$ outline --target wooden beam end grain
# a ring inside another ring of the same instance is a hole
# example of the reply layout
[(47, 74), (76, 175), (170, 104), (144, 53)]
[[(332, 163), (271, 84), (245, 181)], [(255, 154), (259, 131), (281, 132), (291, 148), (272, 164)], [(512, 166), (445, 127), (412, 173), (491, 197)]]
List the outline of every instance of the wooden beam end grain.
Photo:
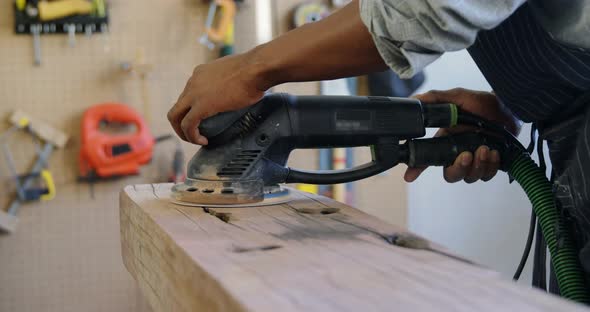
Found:
[(218, 282), (214, 280), (181, 248), (176, 244), (171, 236), (178, 233), (166, 231), (160, 224), (166, 224), (177, 231), (192, 224), (167, 199), (159, 198), (156, 190), (162, 185), (133, 185), (125, 188), (120, 195), (121, 246), (124, 264), (139, 285), (152, 307), (156, 311), (246, 311), (219, 286)]

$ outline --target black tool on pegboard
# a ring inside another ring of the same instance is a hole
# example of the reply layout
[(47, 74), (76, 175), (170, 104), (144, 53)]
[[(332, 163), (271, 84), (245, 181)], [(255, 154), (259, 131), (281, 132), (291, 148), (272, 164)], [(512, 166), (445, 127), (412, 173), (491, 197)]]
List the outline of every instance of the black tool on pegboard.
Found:
[(40, 38), (41, 34), (68, 34), (69, 38), (69, 42), (72, 47), (75, 43), (75, 35), (81, 33), (88, 35), (95, 33), (104, 33), (108, 31), (109, 20), (108, 7), (104, 0), (57, 0), (53, 1), (35, 0), (16, 0), (14, 4), (15, 28), (15, 34), (29, 34), (33, 36), (33, 41), (35, 65), (41, 65), (41, 51)]

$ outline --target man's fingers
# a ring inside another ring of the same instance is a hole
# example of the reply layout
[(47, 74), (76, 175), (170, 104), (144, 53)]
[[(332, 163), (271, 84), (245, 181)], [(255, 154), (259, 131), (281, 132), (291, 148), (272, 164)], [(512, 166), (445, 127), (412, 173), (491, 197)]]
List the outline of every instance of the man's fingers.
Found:
[(435, 103), (439, 102), (439, 99), (440, 91), (434, 90), (432, 90), (422, 94), (418, 94), (414, 95), (415, 98), (419, 100), (423, 103)]
[(500, 156), (498, 150), (494, 150), (490, 152), (490, 159), (487, 170), (486, 171), (481, 179), (486, 182), (490, 180), (496, 175), (500, 165)]
[(190, 109), (190, 107), (186, 106), (181, 106), (178, 102), (168, 111), (167, 117), (175, 132), (181, 139), (186, 141), (187, 139), (181, 127), (181, 123), (183, 119)]
[(416, 180), (427, 167), (422, 167), (420, 168), (408, 168), (405, 173), (404, 176), (404, 180), (407, 182), (412, 182)]
[(190, 89), (191, 82), (192, 80), (192, 75), (187, 81), (187, 82), (183, 90), (179, 96), (177, 100), (177, 103), (182, 101), (182, 100), (186, 94), (187, 94)]
[(208, 143), (206, 138), (200, 135), (198, 127), (202, 119), (195, 109), (191, 109), (184, 117), (180, 123), (180, 126), (184, 135), (189, 142), (202, 145), (206, 145)]
[[(404, 180), (409, 183), (414, 181), (428, 168), (426, 167), (418, 167), (416, 168), (408, 168), (405, 173), (404, 176)], [(434, 137), (439, 137), (448, 135), (447, 129), (441, 128), (435, 133)]]
[(168, 112), (167, 117), (174, 130), (179, 137), (183, 140), (187, 141), (188, 139), (185, 135), (181, 127), (181, 122), (190, 109), (189, 99), (185, 97), (188, 94), (193, 77), (191, 76), (188, 80), (182, 92), (179, 96), (176, 102)]
[(458, 182), (464, 178), (469, 170), (471, 165), (472, 165), (473, 157), (472, 153), (468, 152), (462, 152), (456, 159), (453, 165), (444, 169), (444, 177), (447, 182), (452, 183)]
[(489, 165), (490, 149), (486, 146), (480, 146), (476, 151), (474, 155), (473, 163), (470, 170), (467, 174), (464, 179), (465, 182), (470, 184), (480, 180), (488, 169)]
[[(444, 177), (447, 182), (454, 183), (463, 180), (467, 183), (473, 183), (479, 180), (488, 181), (496, 175), (500, 165), (500, 157), (499, 152), (495, 150), (493, 151), (486, 146), (480, 146), (474, 154), (467, 152), (461, 153), (456, 159), (453, 165), (444, 169)], [(421, 167), (419, 168), (408, 168), (404, 175), (404, 180), (407, 182), (414, 182), (428, 167)]]
[[(433, 103), (437, 103), (454, 102), (460, 94), (465, 92), (465, 89), (459, 88), (449, 90), (445, 91), (436, 90), (432, 90), (422, 94), (415, 95), (414, 97), (424, 103), (432, 104)], [(460, 104), (459, 102), (454, 104)]]

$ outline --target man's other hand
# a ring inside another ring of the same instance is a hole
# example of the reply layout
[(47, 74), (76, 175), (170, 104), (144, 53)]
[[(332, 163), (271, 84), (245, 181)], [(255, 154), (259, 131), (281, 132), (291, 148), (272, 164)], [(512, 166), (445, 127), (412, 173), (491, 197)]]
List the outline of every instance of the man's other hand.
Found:
[[(457, 105), (463, 110), (470, 112), (495, 122), (502, 124), (513, 134), (517, 135), (520, 130), (520, 123), (516, 117), (504, 107), (493, 93), (468, 90), (460, 88), (456, 88), (448, 91), (437, 91), (435, 90), (415, 96), (425, 105), (436, 103), (452, 103)], [(456, 159), (453, 165), (444, 168), (444, 177), (447, 182), (454, 183), (463, 180), (467, 183), (472, 183), (480, 180), (487, 181), (493, 178), (496, 174), (499, 168), (500, 162), (500, 156), (497, 150), (492, 150), (486, 146), (480, 146), (474, 153), (468, 152), (461, 153)], [(405, 174), (404, 179), (408, 182), (414, 182), (426, 168), (408, 168)], [(442, 136), (450, 134), (474, 130), (470, 128), (461, 126), (453, 128), (441, 129), (434, 136)]]

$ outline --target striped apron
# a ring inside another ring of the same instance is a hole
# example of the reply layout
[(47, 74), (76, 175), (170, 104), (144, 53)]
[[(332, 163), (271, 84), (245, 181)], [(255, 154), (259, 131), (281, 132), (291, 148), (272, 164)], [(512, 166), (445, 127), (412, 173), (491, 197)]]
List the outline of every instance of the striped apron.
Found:
[[(579, 250), (579, 254), (582, 266), (590, 279), (590, 108), (590, 96), (585, 95), (590, 91), (590, 51), (566, 45), (556, 41), (536, 20), (529, 5), (525, 4), (499, 26), (489, 31), (481, 31), (475, 42), (468, 50), (472, 57), (500, 100), (522, 120), (526, 122), (532, 122), (538, 127), (541, 138), (547, 141), (553, 170), (554, 188), (561, 211), (570, 219)], [(542, 269), (543, 275), (534, 277), (539, 285), (544, 288), (544, 269), (538, 268), (544, 264), (543, 256), (547, 249), (536, 249), (537, 271)]]

